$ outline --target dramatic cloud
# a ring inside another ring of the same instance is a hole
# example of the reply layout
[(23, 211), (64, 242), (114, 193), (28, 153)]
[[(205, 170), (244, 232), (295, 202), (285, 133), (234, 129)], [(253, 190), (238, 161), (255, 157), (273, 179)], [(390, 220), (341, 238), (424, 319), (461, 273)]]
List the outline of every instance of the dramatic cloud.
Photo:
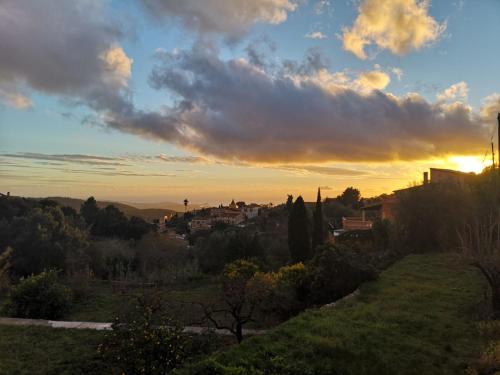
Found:
[(352, 28), (344, 28), (342, 37), (344, 49), (353, 53), (359, 58), (364, 59), (368, 57), (365, 50), (366, 45), (375, 44), (382, 49), (387, 49), (398, 55), (403, 55), (414, 49), (418, 49), (438, 39), (446, 27), (444, 23), (440, 24), (428, 14), (429, 0), (364, 0), (358, 9), (359, 14)]
[[(108, 126), (143, 136), (164, 140), (220, 159), (272, 163), (303, 163), (336, 160), (359, 161), (415, 160), (441, 156), (452, 153), (467, 153), (482, 152), (488, 131), (483, 125), (479, 116), (467, 105), (459, 103), (430, 103), (416, 93), (400, 97), (374, 90), (363, 92), (352, 87), (346, 74), (334, 74), (327, 71), (321, 58), (311, 53), (303, 64), (286, 63), (281, 69), (274, 68), (270, 71), (242, 59), (222, 60), (215, 49), (197, 45), (191, 50), (165, 54), (149, 79), (155, 89), (166, 90), (177, 97), (177, 104), (160, 112), (138, 112), (125, 116), (109, 111), (104, 118)], [(367, 81), (383, 87), (386, 79), (379, 74), (363, 75)], [(332, 80), (325, 85), (321, 80), (322, 75), (328, 79), (335, 77), (339, 83)]]
[(167, 17), (179, 19), (188, 28), (201, 34), (207, 33), (220, 34), (229, 39), (237, 39), (246, 33), (254, 24), (259, 22), (277, 24), (284, 22), (287, 18), (289, 12), (293, 12), (297, 8), (296, 0), (181, 0), (141, 0), (147, 10), (155, 17)]
[(116, 109), (124, 105), (120, 91), (126, 88), (130, 74), (132, 62), (117, 43), (121, 33), (106, 14), (101, 1), (84, 0), (80, 1), (50, 0), (24, 1), (12, 0), (2, 0), (0, 4), (0, 79), (0, 95), (5, 102), (17, 107), (26, 107), (31, 104), (30, 99), (20, 94), (23, 88), (30, 88), (46, 93), (60, 95), (73, 102), (84, 103), (98, 109), (112, 106)]
[(311, 32), (305, 35), (306, 38), (311, 39), (324, 39), (328, 37), (320, 31), (315, 31), (317, 32)]
[(338, 72), (331, 72), (328, 68), (329, 62), (318, 49), (312, 48), (307, 52), (304, 63), (298, 63), (294, 61), (285, 61), (283, 71), (285, 77), (291, 79), (299, 86), (307, 82), (318, 86), (331, 93), (335, 93), (345, 89), (352, 89), (364, 93), (368, 93), (374, 90), (383, 90), (390, 82), (390, 78), (388, 74), (381, 70), (380, 65), (375, 65), (375, 70), (371, 71), (354, 72), (348, 69)]

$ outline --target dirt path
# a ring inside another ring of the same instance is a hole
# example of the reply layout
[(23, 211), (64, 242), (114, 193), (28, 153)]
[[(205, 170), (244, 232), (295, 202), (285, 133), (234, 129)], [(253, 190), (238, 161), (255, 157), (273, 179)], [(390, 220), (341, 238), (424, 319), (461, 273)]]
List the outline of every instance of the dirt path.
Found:
[[(54, 328), (77, 329), (86, 329), (102, 331), (112, 329), (112, 323), (85, 322), (65, 321), (40, 320), (36, 319), (26, 319), (14, 318), (0, 317), (0, 325), (27, 326), (42, 326)], [(183, 332), (191, 334), (201, 334), (214, 333), (221, 336), (229, 336), (233, 335), (229, 330), (195, 326), (185, 326)], [(266, 330), (244, 329), (242, 333), (246, 336), (258, 335), (266, 333)]]

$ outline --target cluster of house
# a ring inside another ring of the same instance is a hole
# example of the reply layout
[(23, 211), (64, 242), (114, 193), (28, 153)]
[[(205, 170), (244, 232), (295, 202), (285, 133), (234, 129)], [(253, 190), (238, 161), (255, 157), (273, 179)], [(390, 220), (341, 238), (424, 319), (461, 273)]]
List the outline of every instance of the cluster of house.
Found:
[(219, 207), (209, 209), (208, 215), (200, 216), (195, 215), (190, 223), (191, 232), (194, 232), (202, 230), (208, 230), (218, 223), (222, 223), (230, 225), (239, 225), (248, 220), (257, 217), (264, 206), (253, 203), (247, 205), (242, 202), (237, 204), (233, 201), (227, 206), (220, 205)]
[(390, 220), (394, 220), (395, 214), (395, 207), (398, 202), (399, 197), (405, 192), (412, 189), (417, 189), (429, 183), (436, 184), (446, 183), (460, 186), (464, 186), (468, 178), (476, 174), (473, 173), (467, 173), (455, 170), (435, 168), (430, 168), (430, 172), (424, 172), (422, 185), (419, 185), (397, 190), (395, 190), (392, 194), (383, 196), (378, 203), (366, 205), (361, 208), (361, 216), (357, 217), (342, 217), (342, 229), (333, 229), (333, 236), (337, 237), (343, 233), (351, 231), (368, 230), (372, 228), (373, 222), (372, 218), (378, 218)]
[[(412, 189), (417, 189), (427, 184), (432, 184), (449, 183), (464, 186), (468, 178), (475, 174), (448, 169), (430, 168), (430, 172), (423, 172), (423, 184), (402, 189), (396, 190), (391, 194), (382, 196), (378, 201), (366, 205), (360, 209), (362, 215), (355, 217), (342, 217), (342, 228), (337, 229), (330, 225), (331, 240), (347, 232), (371, 230), (375, 218), (394, 220), (395, 214), (395, 208), (401, 195), (405, 192)], [(232, 225), (241, 225), (246, 221), (258, 217), (265, 208), (269, 208), (271, 204), (270, 205), (248, 204), (241, 202), (236, 203), (233, 199), (230, 204), (226, 206), (221, 204), (220, 207), (208, 208), (198, 211), (190, 211), (192, 218), (189, 224), (192, 233), (199, 231), (208, 230), (212, 229), (216, 224), (221, 223)], [(178, 216), (174, 214), (163, 218), (156, 222), (159, 227), (159, 231), (162, 232), (166, 229), (167, 222)]]

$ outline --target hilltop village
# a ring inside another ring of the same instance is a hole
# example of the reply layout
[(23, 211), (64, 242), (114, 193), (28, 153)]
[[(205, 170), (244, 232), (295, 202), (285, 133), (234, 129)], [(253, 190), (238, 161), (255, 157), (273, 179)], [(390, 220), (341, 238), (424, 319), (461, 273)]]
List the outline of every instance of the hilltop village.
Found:
[[(336, 237), (345, 237), (347, 232), (354, 232), (358, 234), (363, 231), (371, 231), (374, 220), (384, 220), (395, 221), (395, 209), (399, 197), (409, 191), (418, 189), (427, 184), (452, 184), (457, 186), (464, 187), (467, 181), (476, 175), (472, 172), (468, 173), (450, 169), (430, 168), (429, 172), (423, 172), (422, 184), (396, 190), (392, 193), (366, 199), (361, 197), (357, 191), (358, 197), (353, 199), (359, 199), (353, 204), (347, 204), (352, 210), (352, 216), (337, 216), (327, 223), (327, 233), (329, 240), (334, 241)], [(242, 201), (237, 202), (233, 199), (227, 206), (221, 204), (217, 207), (212, 207), (190, 210), (186, 200), (186, 211), (182, 213), (171, 213), (153, 221), (159, 232), (164, 232), (171, 228), (177, 228), (180, 235), (192, 234), (209, 231), (218, 226), (236, 226), (242, 228), (254, 222), (257, 217), (267, 217), (274, 207), (273, 203), (263, 204), (252, 203), (248, 204)], [(326, 206), (340, 202), (342, 198), (330, 198), (326, 197), (323, 202)], [(308, 203), (312, 206), (315, 203)], [(183, 223), (184, 227), (178, 224)]]

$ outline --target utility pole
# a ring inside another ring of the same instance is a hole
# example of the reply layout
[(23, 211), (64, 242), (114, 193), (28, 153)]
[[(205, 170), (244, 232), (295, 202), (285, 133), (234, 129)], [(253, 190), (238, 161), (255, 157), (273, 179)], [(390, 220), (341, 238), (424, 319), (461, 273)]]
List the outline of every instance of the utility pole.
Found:
[(497, 131), (498, 141), (498, 145), (499, 165), (499, 172), (500, 170), (500, 114), (499, 112), (497, 117), (498, 123)]
[(494, 143), (492, 140), (491, 144), (492, 160), (492, 170), (495, 170), (495, 154), (494, 147)]

